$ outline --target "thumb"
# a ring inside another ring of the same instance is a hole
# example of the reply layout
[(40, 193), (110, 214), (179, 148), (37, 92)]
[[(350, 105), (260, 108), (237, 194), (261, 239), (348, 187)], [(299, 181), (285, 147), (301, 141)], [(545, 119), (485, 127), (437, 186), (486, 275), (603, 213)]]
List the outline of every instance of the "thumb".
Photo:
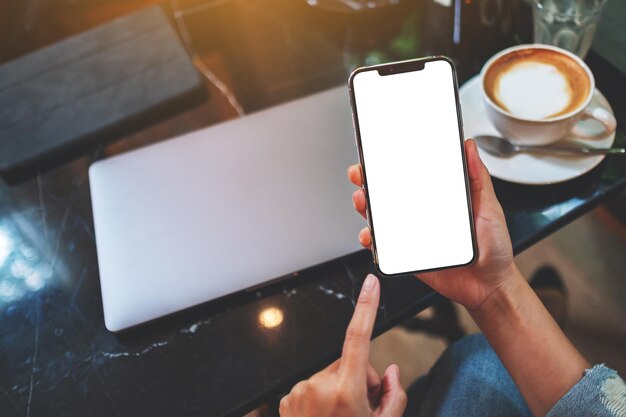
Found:
[(376, 411), (376, 417), (400, 417), (403, 415), (407, 402), (407, 396), (405, 391), (401, 384), (399, 367), (395, 364), (388, 367), (384, 374), (382, 382), (382, 391), (383, 391), (379, 406)]

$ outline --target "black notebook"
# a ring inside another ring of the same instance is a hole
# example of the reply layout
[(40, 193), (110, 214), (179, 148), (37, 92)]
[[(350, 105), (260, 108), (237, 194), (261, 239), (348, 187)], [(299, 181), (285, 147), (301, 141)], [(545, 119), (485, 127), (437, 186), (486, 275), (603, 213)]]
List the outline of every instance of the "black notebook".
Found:
[(113, 21), (0, 66), (0, 171), (27, 167), (73, 146), (93, 140), (109, 140), (129, 128), (136, 128), (195, 103), (204, 93), (203, 82), (167, 18), (159, 7), (152, 7)]

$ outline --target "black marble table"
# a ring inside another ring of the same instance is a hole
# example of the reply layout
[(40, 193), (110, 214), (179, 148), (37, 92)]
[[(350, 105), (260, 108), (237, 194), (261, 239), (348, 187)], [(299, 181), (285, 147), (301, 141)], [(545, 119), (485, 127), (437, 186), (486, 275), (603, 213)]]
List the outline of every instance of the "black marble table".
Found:
[[(364, 276), (372, 271), (370, 254), (364, 251), (293, 275), (292, 279), (251, 292), (234, 295), (117, 335), (104, 328), (87, 170), (92, 161), (234, 116), (234, 111), (214, 87), (208, 104), (114, 142), (105, 141), (27, 177), (0, 181), (0, 416), (211, 416), (240, 415), (287, 391), (296, 381), (322, 368), (339, 356), (344, 331)], [(505, 10), (499, 21), (508, 25), (481, 24), (471, 2), (464, 2), (459, 44), (454, 43), (451, 11), (429, 1), (405, 2), (369, 13), (334, 12), (296, 0), (264, 0), (254, 1), (194, 1), (177, 15), (183, 18), (195, 51), (228, 88), (246, 113), (345, 82), (347, 72), (357, 64), (436, 53), (452, 55), (458, 62), (461, 82), (477, 72), (485, 58), (502, 47), (528, 39), (528, 12), (520, 1), (518, 10)], [(624, 158), (608, 157), (590, 173), (561, 185), (527, 186), (495, 181), (517, 254), (626, 187), (626, 164)], [(382, 299), (375, 330), (376, 336), (431, 305), (437, 296), (413, 277), (382, 281)], [(626, 77), (593, 53), (588, 59), (600, 87), (615, 109), (619, 125), (616, 144), (626, 145)], [(172, 17), (177, 2), (163, 4)], [(74, 7), (88, 7), (77, 1)]]

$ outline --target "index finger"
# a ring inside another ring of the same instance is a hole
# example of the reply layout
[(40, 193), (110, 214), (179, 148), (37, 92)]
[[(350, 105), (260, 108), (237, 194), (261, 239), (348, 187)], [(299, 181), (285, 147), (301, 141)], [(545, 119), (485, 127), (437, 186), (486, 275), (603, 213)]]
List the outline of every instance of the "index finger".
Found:
[(349, 380), (353, 380), (362, 385), (365, 379), (369, 361), (369, 345), (376, 317), (379, 302), (380, 292), (378, 279), (374, 275), (369, 274), (364, 283), (352, 318), (348, 326), (344, 342), (341, 363), (341, 371), (350, 375)]

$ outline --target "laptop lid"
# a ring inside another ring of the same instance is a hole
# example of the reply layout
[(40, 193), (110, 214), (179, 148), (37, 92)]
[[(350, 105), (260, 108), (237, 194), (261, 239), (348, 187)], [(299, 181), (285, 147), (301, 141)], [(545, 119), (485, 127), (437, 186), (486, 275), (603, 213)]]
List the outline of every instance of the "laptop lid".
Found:
[(348, 96), (346, 87), (340, 87), (94, 163), (89, 173), (105, 322), (109, 330), (118, 331), (214, 299), (359, 250), (357, 235), (365, 223), (353, 210), (351, 199), (353, 187), (346, 178), (346, 168), (357, 160)]

